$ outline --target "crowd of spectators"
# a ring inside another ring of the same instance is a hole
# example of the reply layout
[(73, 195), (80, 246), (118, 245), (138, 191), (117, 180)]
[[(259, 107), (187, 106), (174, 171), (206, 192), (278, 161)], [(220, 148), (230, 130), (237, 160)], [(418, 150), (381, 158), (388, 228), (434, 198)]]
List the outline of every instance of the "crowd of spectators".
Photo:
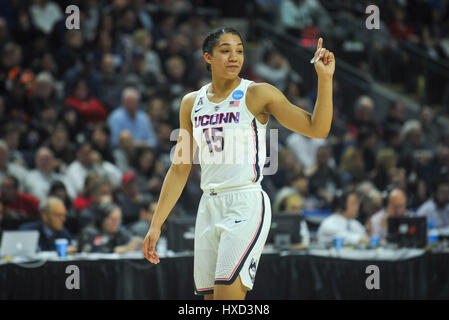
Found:
[[(64, 1), (34, 0), (30, 1), (3, 1), (0, 6), (0, 225), (3, 229), (34, 228), (41, 232), (42, 250), (53, 249), (52, 239), (62, 236), (78, 240), (74, 251), (125, 252), (139, 247), (154, 212), (164, 177), (170, 165), (170, 153), (175, 142), (171, 140), (171, 134), (179, 125), (179, 104), (183, 95), (211, 81), (202, 57), (202, 39), (212, 26), (209, 18), (189, 12), (194, 2), (179, 0), (135, 1), (123, 0), (105, 1), (95, 0), (78, 2), (81, 13), (81, 30), (67, 30), (65, 26)], [(338, 83), (335, 79), (333, 127), (328, 139), (314, 140), (283, 129), (273, 117), (268, 128), (279, 128), (279, 168), (276, 174), (265, 176), (262, 183), (272, 200), (275, 211), (336, 210), (336, 195), (349, 189), (355, 191), (360, 203), (351, 205), (357, 209), (359, 225), (366, 227), (367, 234), (373, 232), (376, 213), (390, 212), (383, 200), (387, 190), (399, 189), (406, 193), (405, 207), (415, 213), (423, 206), (430, 217), (440, 211), (448, 218), (437, 219), (438, 227), (449, 225), (449, 201), (435, 185), (449, 168), (449, 134), (437, 126), (432, 108), (423, 105), (419, 119), (405, 119), (403, 102), (397, 101), (390, 106), (384, 120), (378, 123), (372, 120), (376, 107), (370, 96), (361, 96), (354, 102), (353, 113), (343, 114)], [(273, 83), (284, 92), (291, 102), (312, 112), (317, 92), (304, 92), (301, 78), (279, 52), (270, 49), (258, 63), (245, 65), (241, 77)], [(183, 193), (171, 215), (195, 215), (202, 192), (199, 187), (200, 167), (194, 165)], [(302, 225), (303, 233), (306, 246), (310, 241), (306, 226)], [(345, 215), (350, 219), (356, 218), (353, 210)], [(447, 189), (448, 179), (440, 183)]]
[[(340, 56), (362, 71), (378, 80), (398, 87), (405, 93), (414, 95), (423, 103), (441, 106), (445, 113), (449, 113), (449, 87), (448, 83), (449, 61), (449, 3), (444, 0), (380, 0), (376, 1), (362, 0), (327, 1), (311, 0), (256, 0), (256, 13), (268, 21), (275, 19), (280, 27), (304, 46), (315, 47), (319, 34), (324, 34), (328, 46), (339, 52)], [(375, 12), (366, 9), (372, 4), (378, 7), (379, 29), (373, 30), (366, 28), (365, 21)]]

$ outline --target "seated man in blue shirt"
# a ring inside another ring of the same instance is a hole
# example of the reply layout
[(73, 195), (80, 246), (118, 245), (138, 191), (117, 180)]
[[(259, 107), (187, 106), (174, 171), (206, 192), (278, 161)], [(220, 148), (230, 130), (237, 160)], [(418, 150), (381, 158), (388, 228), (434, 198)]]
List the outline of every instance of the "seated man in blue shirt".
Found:
[[(68, 239), (69, 244), (72, 238), (71, 234), (64, 227), (67, 211), (64, 202), (58, 198), (50, 196), (44, 202), (41, 208), (41, 219), (42, 220), (25, 224), (20, 227), (21, 230), (35, 230), (39, 231), (39, 246), (41, 251), (51, 251), (55, 250), (55, 240), (61, 238)], [(76, 246), (68, 246), (67, 251), (69, 253), (73, 253), (77, 251)]]
[(108, 123), (111, 130), (111, 143), (112, 147), (117, 147), (120, 133), (124, 130), (130, 131), (134, 140), (138, 143), (155, 147), (157, 146), (157, 137), (149, 117), (145, 112), (139, 109), (139, 101), (140, 97), (138, 91), (132, 88), (127, 88), (123, 90), (122, 99), (122, 103), (123, 105), (111, 113), (108, 119)]

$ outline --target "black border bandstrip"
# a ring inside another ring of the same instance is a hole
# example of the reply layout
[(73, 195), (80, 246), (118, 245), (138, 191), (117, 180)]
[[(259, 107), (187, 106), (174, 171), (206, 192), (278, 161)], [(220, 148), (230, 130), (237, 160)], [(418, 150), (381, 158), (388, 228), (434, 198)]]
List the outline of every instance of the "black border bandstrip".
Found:
[(218, 285), (223, 284), (232, 284), (238, 276), (245, 262), (252, 250), (255, 245), (256, 244), (260, 234), (263, 227), (265, 211), (264, 197), (263, 192), (261, 192), (262, 198), (262, 209), (261, 222), (258, 230), (253, 242), (251, 244), (244, 257), (241, 261), (234, 274), (230, 280), (215, 280), (214, 284)]
[(258, 145), (259, 145), (256, 118), (254, 118), (252, 122), (253, 124), (253, 128), (255, 135), (256, 153), (256, 161), (255, 165), (256, 171), (256, 178), (254, 182), (256, 182), (259, 180), (260, 176), (259, 157), (259, 149)]

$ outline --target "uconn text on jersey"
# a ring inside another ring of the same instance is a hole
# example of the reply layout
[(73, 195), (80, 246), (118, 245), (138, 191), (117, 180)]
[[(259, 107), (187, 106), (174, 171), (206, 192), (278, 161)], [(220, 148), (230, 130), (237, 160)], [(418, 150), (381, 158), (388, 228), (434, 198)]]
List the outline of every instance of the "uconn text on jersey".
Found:
[(239, 123), (239, 120), (240, 112), (229, 112), (225, 113), (217, 113), (210, 115), (195, 116), (194, 119), (195, 127), (211, 125), (215, 125), (225, 123)]

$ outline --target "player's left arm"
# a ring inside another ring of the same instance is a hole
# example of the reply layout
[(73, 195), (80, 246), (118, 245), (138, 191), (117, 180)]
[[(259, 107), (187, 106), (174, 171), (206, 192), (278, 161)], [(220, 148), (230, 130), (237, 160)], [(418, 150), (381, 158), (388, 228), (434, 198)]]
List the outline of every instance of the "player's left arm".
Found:
[(335, 68), (335, 59), (333, 53), (322, 47), (322, 37), (318, 42), (317, 50), (311, 62), (313, 62), (318, 76), (318, 87), (317, 98), (313, 114), (310, 113), (290, 103), (283, 93), (272, 85), (265, 83), (254, 84), (249, 91), (252, 97), (248, 100), (254, 101), (255, 109), (263, 113), (271, 114), (285, 127), (293, 131), (312, 138), (326, 138), (329, 133), (331, 125), (333, 113), (332, 90), (332, 80)]

